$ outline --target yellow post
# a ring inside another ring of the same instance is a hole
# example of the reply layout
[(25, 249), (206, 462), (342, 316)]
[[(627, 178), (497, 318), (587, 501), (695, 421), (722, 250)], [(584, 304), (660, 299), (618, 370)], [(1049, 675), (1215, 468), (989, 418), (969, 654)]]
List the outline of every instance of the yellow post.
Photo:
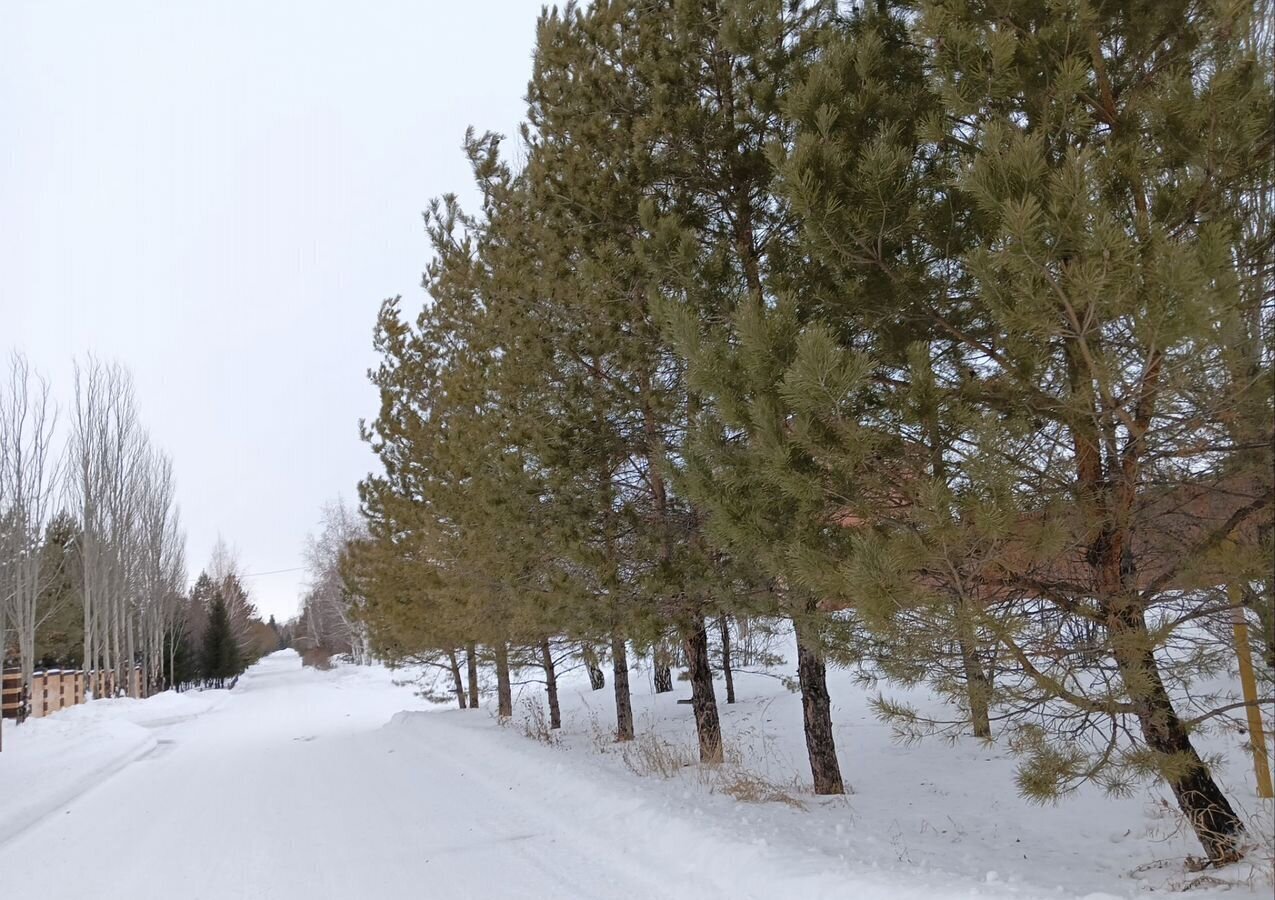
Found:
[(1247, 621), (1240, 600), (1239, 585), (1228, 585), (1228, 593), (1233, 605), (1232, 611), (1234, 636), (1239, 665), (1239, 671), (1246, 712), (1259, 797), (1268, 799), (1275, 797), (1260, 708), (1257, 702), (1257, 690), (1251, 656)]

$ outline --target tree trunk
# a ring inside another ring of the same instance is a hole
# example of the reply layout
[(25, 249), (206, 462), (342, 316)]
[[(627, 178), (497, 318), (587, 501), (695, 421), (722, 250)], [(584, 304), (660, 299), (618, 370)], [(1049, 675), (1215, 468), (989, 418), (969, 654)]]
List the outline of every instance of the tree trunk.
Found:
[(475, 709), (479, 708), (479, 699), (478, 666), (476, 648), (472, 643), (467, 646), (467, 670), (469, 694), (469, 707)]
[(656, 694), (671, 692), (673, 688), (673, 681), (671, 667), (670, 654), (663, 641), (655, 645), (653, 653), (653, 665), (654, 689)]
[[(989, 710), (991, 683), (977, 655), (977, 638), (972, 619), (974, 607), (963, 593), (955, 600), (956, 632), (962, 664), (973, 735), (986, 740), (991, 738)], [(928, 404), (924, 417), (932, 473), (935, 479), (950, 487), (947, 463), (944, 456), (943, 430), (940, 423), (940, 409), (937, 403)], [(934, 378), (932, 364), (927, 363), (930, 367), (929, 378)], [(928, 354), (926, 360), (933, 358)]]
[(88, 563), (84, 562), (83, 579), (83, 634), (82, 667), (85, 673), (86, 681), (86, 691), (94, 700), (98, 696), (93, 677), (96, 669), (96, 663), (93, 642), (93, 608), (91, 603), (93, 594), (92, 588), (93, 584), (92, 576), (88, 569)]
[(127, 662), (125, 658), (126, 651), (124, 638), (126, 617), (124, 608), (124, 601), (122, 596), (118, 596), (115, 601), (114, 610), (112, 644), (113, 648), (115, 681), (113, 687), (112, 696), (122, 696), (126, 691), (126, 680)]
[(973, 736), (983, 739), (991, 739), (989, 706), (992, 690), (991, 681), (978, 656), (976, 636), (968, 617), (968, 600), (961, 599), (957, 610), (958, 622), (958, 639), (965, 679), (967, 698), (970, 712)]
[(666, 664), (656, 663), (654, 670), (654, 686), (656, 694), (670, 692), (673, 690), (673, 681), (671, 667)]
[[(1165, 760), (1161, 773), (1212, 864), (1221, 864), (1238, 859), (1243, 825), (1197, 753), (1163, 683), (1146, 623), (1133, 547), (1133, 519), (1141, 478), (1141, 454), (1145, 449), (1141, 437), (1122, 448), (1119, 456), (1104, 467), (1100, 435), (1094, 424), (1099, 406), (1091, 391), (1090, 373), (1083, 371), (1078, 352), (1068, 347), (1068, 371), (1073, 393), (1086, 400), (1086, 414), (1072, 426), (1078, 492), (1082, 513), (1100, 528), (1087, 549), (1087, 559), (1097, 587), (1111, 653), (1136, 714), (1146, 746)], [(1134, 425), (1144, 430), (1150, 427), (1161, 363), (1158, 358), (1144, 371), (1141, 397), (1134, 411)]]
[(634, 724), (630, 693), (626, 643), (624, 637), (617, 632), (613, 632), (611, 641), (613, 668), (613, 679), (616, 707), (617, 728), (616, 733), (617, 743), (634, 739)]
[[(830, 709), (830, 696), (827, 688), (826, 669), (818, 636), (811, 633), (808, 626), (795, 621), (794, 628), (796, 635), (799, 680), (802, 702), (805, 740), (816, 794), (825, 795), (845, 794), (837, 756)], [(808, 603), (807, 614), (814, 612), (814, 603)]]
[(721, 643), (722, 667), (725, 683), (727, 704), (732, 704), (736, 702), (733, 678), (730, 629), (729, 619), (727, 615), (721, 614), (718, 619)]
[(466, 709), (466, 697), (465, 690), (457, 657), (455, 651), (448, 650), (449, 667), (453, 678), (454, 686), (454, 691), (457, 697), (459, 709)]
[(125, 645), (127, 680), (127, 685), (125, 690), (126, 696), (136, 698), (138, 693), (134, 676), (134, 667), (136, 663), (136, 657), (135, 634), (133, 617), (126, 609), (125, 622)]
[(685, 647), (692, 690), (692, 702), (696, 723), (701, 763), (720, 763), (723, 759), (722, 738), (713, 682), (706, 625), (703, 616), (697, 616), (683, 627), (682, 634)]
[(591, 689), (595, 691), (603, 689), (605, 685), (605, 675), (600, 666), (596, 651), (588, 644), (582, 646), (582, 657), (588, 673)]
[(124, 677), (123, 673), (124, 665), (122, 603), (122, 597), (117, 596), (112, 599), (112, 610), (110, 644), (112, 659), (111, 667), (114, 677), (111, 689), (111, 697), (119, 697)]
[(542, 663), (545, 673), (547, 697), (550, 715), (550, 729), (557, 729), (561, 727), (561, 718), (555, 668), (549, 643), (547, 640), (541, 642), (541, 651)]
[(736, 637), (740, 640), (732, 648), (734, 657), (746, 668), (754, 664), (751, 651), (749, 620), (745, 617), (736, 616), (734, 620)]
[(1125, 686), (1138, 710), (1140, 729), (1148, 748), (1162, 756), (1169, 765), (1163, 775), (1211, 862), (1222, 865), (1240, 857), (1238, 843), (1244, 827), (1195, 749), (1163, 683), (1142, 613), (1131, 600), (1109, 607), (1108, 622), (1114, 655)]
[(512, 696), (508, 656), (508, 645), (502, 641), (496, 644), (494, 650), (497, 681), (498, 709), (498, 715), (503, 718), (508, 718), (512, 716)]
[[(18, 635), (19, 649), (19, 662), (25, 700), (24, 706), (20, 713), (22, 721), (31, 714), (33, 706), (34, 674), (34, 631)], [(4, 655), (1, 650), (0, 655)]]

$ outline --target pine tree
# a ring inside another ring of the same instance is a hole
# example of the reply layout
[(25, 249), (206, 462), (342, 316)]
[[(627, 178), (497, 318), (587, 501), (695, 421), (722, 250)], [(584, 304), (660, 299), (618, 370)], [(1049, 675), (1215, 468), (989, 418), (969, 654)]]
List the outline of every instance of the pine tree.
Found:
[[(499, 713), (511, 716), (510, 650), (535, 647), (565, 626), (554, 618), (570, 585), (545, 538), (546, 494), (538, 472), (517, 442), (517, 412), (498, 377), (500, 354), (490, 322), (490, 289), (485, 275), (492, 257), (491, 221), (500, 214), (499, 195), (508, 191), (508, 175), (495, 154), (495, 139), (470, 137), (467, 144), (485, 200), (482, 219), (465, 217), (450, 197), (433, 204), (427, 218), (436, 256), (425, 277), (433, 303), (410, 325), (402, 321), (395, 302), (385, 305), (377, 338), (386, 360), (375, 377), (383, 398), (382, 413), (367, 432), (394, 478), (370, 479), (363, 487), (363, 501), (371, 516), (373, 541), (353, 555), (354, 570), (369, 601), (368, 617), (383, 641), (403, 644), (399, 652), (441, 654), (462, 696), (456, 653), (461, 646), (485, 643), (495, 664)], [(429, 573), (430, 579), (405, 602), (386, 604), (386, 585), (374, 583), (378, 572), (401, 582), (400, 568)], [(386, 536), (409, 534), (413, 552), (405, 554), (402, 539), (390, 544)]]
[(35, 642), (37, 667), (77, 667), (81, 664), (83, 641), (83, 609), (76, 578), (75, 544), (79, 530), (73, 516), (64, 512), (54, 517), (49, 524), (41, 550), (44, 557), (40, 570), (45, 573), (37, 608), (38, 620)]
[(184, 623), (193, 645), (202, 647), (204, 633), (215, 590), (212, 579), (205, 571), (201, 571), (191, 588), (185, 607)]
[(493, 310), (503, 354), (507, 395), (520, 397), (521, 440), (545, 476), (552, 532), (561, 549), (576, 599), (569, 627), (576, 635), (610, 645), (619, 741), (633, 738), (627, 661), (630, 641), (644, 643), (654, 636), (671, 594), (655, 579), (661, 568), (675, 568), (676, 536), (670, 532), (670, 503), (659, 462), (665, 451), (663, 430), (675, 407), (675, 386), (660, 374), (662, 351), (644, 300), (649, 280), (637, 250), (643, 233), (637, 218), (643, 191), (650, 187), (649, 156), (636, 141), (650, 100), (634, 71), (640, 57), (639, 31), (658, 30), (668, 11), (654, 10), (641, 22), (630, 3), (614, 3), (545, 14), (540, 23), (526, 129), (527, 163), (496, 227), (498, 242), (493, 244)]
[[(1255, 307), (1236, 270), (1253, 251), (1239, 243), (1257, 210), (1261, 146), (1270, 140), (1270, 69), (1249, 50), (1246, 9), (1150, 3), (1056, 9), (1028, 3), (989, 7), (931, 2), (877, 24), (874, 44), (858, 40), (845, 75), (889, 71), (888, 42), (921, 51), (933, 79), (913, 88), (915, 115), (889, 107), (887, 92), (857, 89), (816, 103), (814, 94), (791, 107), (803, 128), (784, 173), (811, 260), (848, 287), (849, 304), (820, 303), (811, 323), (794, 300), (787, 325), (768, 314), (754, 330), (791, 340), (779, 421), (806, 445), (832, 521), (848, 532), (839, 551), (807, 554), (798, 572), (825, 596), (852, 604), (867, 627), (899, 651), (892, 674), (915, 680), (958, 661), (938, 638), (946, 624), (975, 655), (985, 641), (1014, 668), (992, 683), (967, 666), (964, 693), (992, 695), (1012, 722), (1012, 746), (1025, 756), (1018, 782), (1026, 796), (1046, 800), (1086, 779), (1123, 792), (1137, 774), (1162, 777), (1214, 863), (1234, 857), (1241, 824), (1191, 743), (1192, 727), (1171, 697), (1193, 695), (1193, 679), (1224, 665), (1229, 652), (1187, 624), (1224, 614), (1226, 581), (1256, 579), (1261, 551), (1251, 533), (1270, 514), (1270, 482), (1225, 424), (1255, 381), (1237, 375), (1229, 349)], [(882, 710), (909, 728), (920, 719), (905, 707), (885, 703)]]
[(270, 629), (274, 636), (276, 650), (283, 650), (287, 646), (280, 628), (272, 613), (265, 624)]
[[(776, 96), (808, 51), (800, 36), (826, 15), (827, 3), (805, 11), (775, 1), (714, 5), (613, 2), (542, 18), (530, 99), (528, 162), (521, 176), (531, 206), (522, 243), (531, 262), (495, 270), (510, 272), (507, 358), (519, 361), (526, 383), (555, 387), (555, 403), (531, 418), (534, 454), (581, 517), (572, 535), (613, 620), (643, 647), (657, 647), (671, 625), (685, 646), (702, 760), (719, 760), (722, 751), (705, 619), (737, 604), (747, 589), (736, 561), (704, 541), (701, 512), (673, 478), (699, 407), (671, 344), (662, 333), (654, 298), (675, 291), (709, 319), (733, 308), (735, 284), (757, 296), (768, 228), (764, 145), (775, 136)], [(623, 687), (625, 642), (612, 639), (618, 701)], [(657, 232), (696, 243), (691, 266)]]
[(220, 590), (215, 590), (208, 608), (208, 616), (202, 639), (201, 654), (201, 668), (204, 681), (214, 687), (223, 688), (227, 681), (237, 676), (243, 669), (241, 651), (235, 636), (228, 606)]
[(789, 293), (809, 280), (793, 242), (797, 223), (780, 195), (773, 155), (792, 142), (792, 126), (782, 107), (833, 30), (834, 9), (828, 4), (792, 5), (758, 2), (732, 4), (691, 19), (675, 50), (697, 61), (678, 70), (698, 74), (670, 86), (658, 114), (669, 136), (668, 164), (680, 188), (650, 213), (659, 216), (647, 252), (659, 264), (667, 329), (689, 365), (688, 444), (679, 450), (675, 482), (705, 518), (708, 536), (734, 569), (718, 588), (719, 604), (740, 615), (777, 614), (791, 618), (795, 627), (808, 754), (817, 793), (841, 793), (844, 789), (833, 738), (825, 668), (826, 618), (818, 608), (818, 595), (794, 579), (786, 556), (826, 526), (820, 493), (792, 496), (780, 471), (797, 460), (782, 458), (783, 432), (774, 430), (782, 406), (776, 404), (785, 346), (767, 346), (763, 337), (790, 342), (791, 335), (767, 334), (766, 319), (785, 320)]

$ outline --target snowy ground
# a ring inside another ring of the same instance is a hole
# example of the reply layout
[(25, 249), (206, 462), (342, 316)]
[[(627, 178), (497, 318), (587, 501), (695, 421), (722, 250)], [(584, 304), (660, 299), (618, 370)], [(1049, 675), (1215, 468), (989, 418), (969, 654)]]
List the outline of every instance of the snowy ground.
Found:
[(219, 705), (228, 694), (224, 690), (184, 694), (170, 692), (142, 701), (124, 698), (73, 706), (49, 718), (33, 719), (16, 729), (11, 721), (4, 722), (4, 745), (0, 760), (0, 847), (11, 838), (157, 747), (157, 732), (164, 727), (186, 721)]
[[(672, 695), (652, 696), (642, 674), (634, 673), (639, 740), (623, 750), (610, 743), (611, 691), (590, 692), (578, 671), (563, 679), (564, 730), (551, 746), (526, 737), (539, 731), (531, 711), (543, 695), (536, 685), (525, 685), (514, 723), (502, 729), (488, 711), (459, 711), (429, 705), (382, 668), (303, 671), (294, 653), (269, 656), (240, 680), (235, 690), (89, 704), (16, 729), (7, 726), (0, 762), (0, 896), (7, 898), (381, 898), (385, 897), (726, 898), (1071, 898), (1136, 897), (1190, 882), (1181, 858), (1196, 851), (1153, 791), (1122, 802), (1087, 793), (1043, 810), (1016, 798), (1005, 753), (976, 744), (897, 746), (866, 708), (864, 694), (841, 675), (832, 684), (840, 754), (852, 796), (818, 799), (804, 787), (799, 702), (772, 676), (740, 674), (738, 703), (722, 710), (732, 764), (709, 774), (688, 763), (694, 742), (691, 710)], [(1271, 809), (1255, 800), (1246, 759), (1235, 745), (1222, 774), (1233, 797), (1249, 810), (1257, 831), (1270, 841)], [(1271, 896), (1266, 872), (1234, 867), (1232, 890), (1202, 884), (1186, 896), (1241, 899)], [(768, 802), (739, 801), (728, 793), (767, 798)]]

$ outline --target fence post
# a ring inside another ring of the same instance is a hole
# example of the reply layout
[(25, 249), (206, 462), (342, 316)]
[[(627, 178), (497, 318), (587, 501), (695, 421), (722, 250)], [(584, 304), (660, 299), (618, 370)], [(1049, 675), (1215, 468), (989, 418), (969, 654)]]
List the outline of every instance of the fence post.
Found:
[(19, 670), (7, 670), (0, 674), (0, 716), (17, 719), (20, 711), (21, 691), (21, 676)]

